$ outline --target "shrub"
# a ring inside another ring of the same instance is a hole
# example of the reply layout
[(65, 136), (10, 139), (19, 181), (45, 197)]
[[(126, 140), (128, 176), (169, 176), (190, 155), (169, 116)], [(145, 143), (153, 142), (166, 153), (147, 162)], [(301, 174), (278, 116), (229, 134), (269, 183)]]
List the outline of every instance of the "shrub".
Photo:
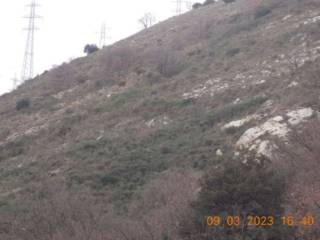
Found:
[(192, 6), (193, 9), (197, 9), (201, 7), (203, 5), (200, 3), (194, 3)]
[(203, 123), (207, 125), (211, 126), (223, 120), (228, 120), (240, 114), (264, 103), (267, 99), (266, 97), (259, 96), (236, 104), (231, 104), (223, 106), (219, 108), (216, 108), (209, 112), (206, 117)]
[(183, 65), (180, 59), (177, 55), (178, 54), (174, 54), (165, 50), (164, 52), (160, 53), (160, 54), (157, 61), (158, 61), (157, 68), (158, 72), (163, 76), (167, 78), (169, 78), (173, 77), (178, 74), (183, 70)]
[(236, 1), (237, 0), (223, 0), (224, 3), (228, 4)]
[(226, 52), (226, 56), (231, 57), (233, 57), (239, 53), (240, 53), (240, 49), (238, 48), (235, 48), (231, 49)]
[(90, 191), (76, 192), (69, 192), (66, 188), (56, 184), (52, 188), (47, 182), (48, 186), (47, 190), (42, 188), (27, 199), (19, 199), (20, 203), (23, 207), (16, 209), (17, 213), (13, 212), (10, 216), (6, 229), (7, 234), (2, 239), (21, 239), (26, 240), (49, 239), (53, 240), (66, 239), (72, 240), (87, 239), (92, 239), (99, 240), (106, 239), (102, 236), (110, 235), (111, 240), (117, 238), (111, 235), (112, 228), (108, 229), (108, 224), (113, 217), (109, 218), (108, 214), (101, 214), (102, 204), (97, 205)]
[(17, 111), (24, 109), (29, 108), (31, 104), (29, 99), (22, 99), (16, 102), (16, 110), (19, 110)]
[[(275, 171), (269, 161), (263, 159), (259, 162), (252, 158), (245, 163), (238, 160), (225, 161), (220, 165), (216, 166), (209, 170), (203, 180), (198, 200), (193, 204), (195, 211), (193, 229), (188, 226), (182, 226), (182, 234), (188, 239), (214, 239), (218, 240), (233, 239), (246, 239), (250, 240), (257, 239), (261, 240), (274, 239), (286, 239), (293, 234), (293, 230), (282, 226), (276, 219), (272, 228), (262, 227), (251, 228), (246, 224), (248, 216), (274, 216), (275, 219), (283, 213), (284, 194), (286, 189), (285, 179), (282, 174)], [(206, 224), (206, 216), (214, 216), (220, 216), (223, 220), (219, 226), (209, 228)], [(240, 216), (241, 222), (240, 227), (228, 227), (225, 223), (226, 216)]]
[(266, 7), (258, 7), (255, 12), (255, 19), (257, 19), (265, 16), (271, 13), (272, 11), (270, 8)]
[(119, 83), (118, 81), (118, 86), (121, 87), (125, 87), (127, 83), (126, 81), (120, 81)]
[(215, 3), (215, 0), (206, 0), (203, 4), (203, 6), (209, 5)]
[(86, 53), (88, 55), (93, 53), (99, 50), (99, 48), (94, 44), (87, 44), (84, 48), (84, 53)]
[(21, 141), (17, 142), (10, 142), (7, 144), (0, 147), (0, 161), (15, 157), (23, 154), (25, 150), (25, 147), (23, 142)]
[(101, 179), (101, 182), (104, 186), (109, 185), (113, 185), (117, 183), (118, 181), (118, 179), (114, 176), (108, 174), (104, 175)]
[[(115, 48), (108, 49), (108, 53), (104, 56), (103, 57), (103, 61), (105, 61), (106, 72), (105, 73), (109, 74), (111, 73), (119, 75), (123, 75), (127, 74), (134, 63), (136, 63), (140, 61), (140, 60), (136, 51), (134, 48), (125, 46), (119, 46)], [(101, 75), (101, 79), (105, 77), (105, 75)]]

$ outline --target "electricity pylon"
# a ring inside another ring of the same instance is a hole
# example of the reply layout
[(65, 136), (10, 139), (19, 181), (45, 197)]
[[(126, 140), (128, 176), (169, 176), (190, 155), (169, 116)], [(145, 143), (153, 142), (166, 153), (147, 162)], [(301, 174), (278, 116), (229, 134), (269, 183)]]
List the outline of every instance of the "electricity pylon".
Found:
[(16, 88), (18, 84), (19, 79), (18, 78), (16, 73), (12, 79), (11, 79), (13, 87), (13, 90), (16, 89)]
[(37, 18), (41, 18), (40, 16), (36, 15), (36, 8), (40, 5), (36, 4), (36, 0), (32, 0), (30, 5), (26, 6), (30, 8), (30, 11), (29, 16), (23, 17), (28, 19), (28, 27), (23, 30), (27, 30), (27, 37), (24, 56), (22, 69), (21, 78), (21, 83), (32, 78), (33, 77), (34, 61), (34, 35), (36, 30), (38, 30), (35, 25), (35, 21)]
[(179, 15), (182, 13), (182, 0), (176, 0), (176, 14)]
[(106, 42), (106, 24), (104, 21), (101, 26), (100, 37), (100, 48), (104, 48), (102, 47), (105, 46)]
[(104, 22), (101, 24), (100, 37), (99, 47), (102, 48), (106, 45), (106, 41), (110, 39), (110, 37), (108, 33), (110, 30), (111, 29), (107, 28), (106, 22)]
[(191, 1), (183, 0), (174, 0), (175, 7), (175, 11), (176, 15), (178, 15), (182, 14), (183, 10), (183, 4), (185, 4), (187, 9), (189, 10), (192, 9), (192, 3)]

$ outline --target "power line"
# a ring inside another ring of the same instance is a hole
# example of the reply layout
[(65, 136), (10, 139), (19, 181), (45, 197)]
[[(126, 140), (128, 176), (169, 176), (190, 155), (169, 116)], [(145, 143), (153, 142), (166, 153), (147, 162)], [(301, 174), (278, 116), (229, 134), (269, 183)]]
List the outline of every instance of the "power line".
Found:
[(34, 39), (35, 31), (39, 29), (35, 26), (35, 20), (42, 17), (36, 15), (36, 9), (39, 5), (36, 2), (36, 0), (32, 0), (30, 5), (26, 6), (30, 8), (30, 12), (28, 16), (24, 17), (28, 19), (28, 26), (25, 30), (27, 31), (27, 37), (23, 62), (21, 77), (21, 83), (32, 78), (33, 77), (34, 61)]

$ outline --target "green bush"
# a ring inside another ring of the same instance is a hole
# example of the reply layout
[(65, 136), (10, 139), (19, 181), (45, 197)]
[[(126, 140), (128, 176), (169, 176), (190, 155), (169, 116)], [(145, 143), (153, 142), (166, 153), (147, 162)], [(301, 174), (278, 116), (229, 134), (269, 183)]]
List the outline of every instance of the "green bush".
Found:
[(31, 105), (30, 100), (28, 99), (22, 99), (16, 102), (16, 110), (19, 111), (23, 109), (29, 108)]
[(200, 3), (194, 3), (192, 7), (193, 9), (197, 9), (201, 7), (203, 5)]
[(23, 154), (25, 150), (25, 147), (23, 142), (22, 141), (19, 141), (15, 142), (9, 142), (8, 144), (1, 146), (0, 147), (0, 161), (15, 157)]
[(237, 0), (223, 0), (224, 3), (228, 4), (236, 1)]
[(215, 0), (206, 0), (203, 4), (203, 6), (209, 5), (215, 3)]
[(113, 185), (117, 183), (118, 181), (118, 179), (114, 176), (108, 174), (104, 175), (101, 179), (101, 182), (104, 186), (109, 185)]
[(240, 53), (240, 49), (238, 48), (235, 48), (231, 49), (226, 52), (226, 56), (231, 57), (233, 57), (239, 53)]
[(89, 44), (85, 45), (84, 49), (84, 53), (86, 53), (88, 55), (93, 53), (99, 50), (99, 48), (94, 44)]
[(112, 108), (119, 108), (123, 106), (127, 103), (136, 99), (142, 94), (143, 89), (141, 88), (135, 87), (133, 88), (129, 88), (125, 91), (118, 94), (112, 96), (111, 99), (110, 104)]
[(265, 7), (260, 6), (262, 7), (258, 7), (255, 12), (255, 19), (261, 18), (271, 13), (273, 11), (269, 8), (264, 6)]
[(206, 125), (214, 125), (214, 124), (223, 120), (228, 120), (234, 117), (239, 115), (241, 113), (249, 110), (252, 108), (262, 104), (263, 103), (268, 99), (265, 97), (258, 96), (248, 100), (235, 104), (231, 104), (223, 106), (219, 108), (214, 109), (208, 113), (203, 123)]
[[(280, 173), (274, 170), (269, 161), (262, 159), (258, 162), (252, 158), (245, 163), (238, 160), (225, 160), (219, 165), (208, 170), (202, 182), (198, 200), (193, 204), (195, 211), (193, 229), (182, 227), (182, 234), (185, 239), (214, 239), (218, 240), (233, 239), (259, 240), (282, 239), (288, 239), (293, 236), (294, 230), (280, 224), (280, 216), (285, 212), (283, 207), (286, 188), (286, 182), (284, 176)], [(276, 219), (274, 224), (270, 227), (248, 227), (247, 222), (248, 216), (272, 216)], [(219, 226), (213, 227), (206, 226), (206, 216), (218, 216), (224, 219)], [(227, 216), (240, 216), (241, 222), (240, 227), (231, 227), (227, 226), (225, 220)]]

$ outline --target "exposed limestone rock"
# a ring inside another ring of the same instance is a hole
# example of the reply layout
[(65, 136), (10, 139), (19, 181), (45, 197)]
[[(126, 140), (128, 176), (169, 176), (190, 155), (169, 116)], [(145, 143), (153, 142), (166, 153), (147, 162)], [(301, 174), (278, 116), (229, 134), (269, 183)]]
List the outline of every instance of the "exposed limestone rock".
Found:
[(299, 124), (305, 121), (313, 115), (314, 111), (310, 108), (305, 108), (303, 109), (295, 110), (287, 113), (286, 115), (288, 118), (287, 123), (282, 116), (277, 116), (272, 118), (268, 120), (264, 123), (258, 126), (248, 129), (240, 138), (236, 144), (236, 147), (241, 150), (247, 149), (250, 151), (256, 151), (258, 155), (263, 155), (268, 157), (272, 157), (272, 151), (275, 146), (268, 140), (261, 139), (266, 135), (274, 136), (279, 138), (286, 139), (288, 134), (290, 130), (290, 126), (294, 126)]
[(49, 175), (52, 176), (58, 175), (61, 171), (61, 169), (59, 168), (54, 170), (53, 170), (49, 172)]
[(290, 83), (288, 87), (290, 88), (298, 86), (298, 82), (294, 81)]
[(192, 90), (189, 92), (183, 94), (182, 97), (185, 99), (196, 99), (208, 94), (213, 97), (215, 93), (220, 92), (228, 88), (229, 86), (229, 84), (225, 83), (221, 83), (221, 78), (216, 78), (214, 79), (210, 79), (203, 84), (201, 84), (197, 86)]
[(320, 16), (316, 16), (312, 18), (310, 18), (302, 23), (305, 25), (309, 25), (307, 24), (315, 23), (319, 21), (320, 21)]
[(287, 115), (289, 118), (288, 122), (292, 125), (297, 125), (306, 120), (306, 119), (311, 117), (314, 113), (314, 111), (310, 108), (303, 108), (305, 109), (295, 110), (297, 111), (292, 111), (288, 113), (287, 114)]
[(219, 149), (216, 151), (216, 155), (219, 156), (223, 156), (223, 153), (221, 149)]
[(283, 119), (280, 115), (269, 120), (263, 124), (259, 126), (248, 129), (240, 138), (236, 144), (236, 146), (240, 148), (241, 149), (249, 148), (255, 145), (256, 144), (256, 140), (263, 136), (263, 135), (268, 134), (275, 136), (281, 137), (285, 137), (287, 134), (289, 130), (286, 123), (282, 122), (284, 120)]
[(231, 128), (238, 128), (249, 122), (254, 119), (258, 119), (260, 117), (257, 115), (250, 115), (252, 116), (247, 116), (247, 117), (242, 119), (233, 121), (226, 124), (222, 127), (222, 130), (225, 130)]
[(272, 158), (272, 154), (274, 147), (271, 143), (270, 141), (266, 140), (265, 141), (261, 141), (256, 150), (258, 156), (260, 156), (258, 155), (263, 156), (261, 155), (266, 156), (270, 158), (270, 159)]
[(168, 125), (172, 120), (168, 118), (170, 117), (164, 116), (160, 116), (162, 117), (155, 118), (150, 120), (145, 123), (149, 128), (151, 128), (159, 126)]

